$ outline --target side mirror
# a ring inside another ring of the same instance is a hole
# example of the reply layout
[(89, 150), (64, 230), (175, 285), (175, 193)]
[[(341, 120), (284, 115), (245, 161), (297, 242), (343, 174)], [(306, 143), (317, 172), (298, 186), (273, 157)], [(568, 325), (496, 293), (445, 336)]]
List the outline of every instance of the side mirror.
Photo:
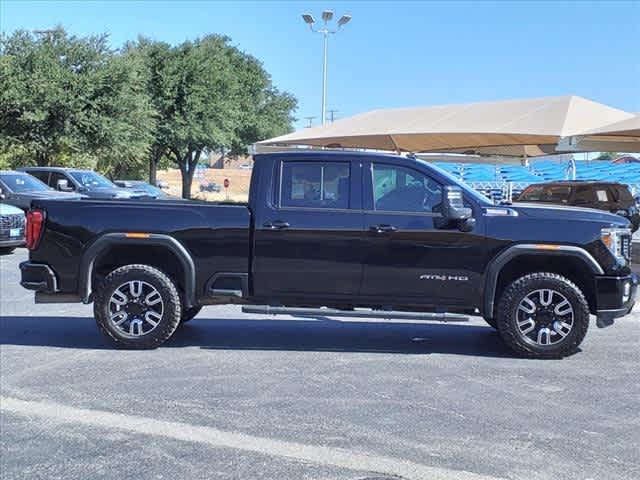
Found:
[(68, 181), (69, 180), (63, 179), (59, 179), (56, 184), (57, 190), (64, 192), (69, 192), (73, 191), (73, 188), (69, 186)]
[(473, 230), (476, 224), (476, 220), (472, 216), (473, 213), (472, 209), (464, 206), (462, 190), (456, 186), (446, 186), (443, 188), (442, 209), (442, 218), (435, 222), (436, 228), (457, 228), (463, 232), (469, 232)]
[(472, 209), (464, 206), (462, 191), (458, 186), (445, 186), (443, 190), (442, 215), (445, 219), (461, 221), (469, 219), (472, 217)]

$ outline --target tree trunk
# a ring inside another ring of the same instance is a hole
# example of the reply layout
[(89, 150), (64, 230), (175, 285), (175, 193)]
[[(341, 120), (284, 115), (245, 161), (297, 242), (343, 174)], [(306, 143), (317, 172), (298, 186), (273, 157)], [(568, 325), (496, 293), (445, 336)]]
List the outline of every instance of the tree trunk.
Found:
[(42, 167), (44, 166), (48, 166), (49, 164), (48, 157), (46, 154), (42, 153), (42, 154), (37, 155), (37, 165)]
[(154, 186), (158, 180), (158, 163), (160, 163), (160, 157), (162, 157), (162, 150), (157, 148), (151, 155), (149, 159), (149, 183)]
[(187, 161), (181, 164), (180, 168), (182, 176), (182, 197), (186, 199), (191, 199), (191, 188), (193, 180), (194, 173), (194, 169), (190, 168), (190, 162)]

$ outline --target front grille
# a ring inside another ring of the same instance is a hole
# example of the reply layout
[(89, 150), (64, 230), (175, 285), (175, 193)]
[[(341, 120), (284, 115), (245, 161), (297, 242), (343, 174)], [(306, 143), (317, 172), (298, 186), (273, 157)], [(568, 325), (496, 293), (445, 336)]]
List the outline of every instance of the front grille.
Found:
[(25, 226), (25, 218), (23, 214), (7, 214), (5, 215), (0, 215), (0, 229), (5, 230), (14, 229), (18, 228), (23, 230)]
[[(0, 215), (0, 239), (5, 240), (15, 240), (24, 236), (25, 224), (25, 218), (23, 214), (6, 214), (4, 215)], [(15, 233), (15, 229), (19, 231), (19, 235), (17, 236), (10, 234)]]

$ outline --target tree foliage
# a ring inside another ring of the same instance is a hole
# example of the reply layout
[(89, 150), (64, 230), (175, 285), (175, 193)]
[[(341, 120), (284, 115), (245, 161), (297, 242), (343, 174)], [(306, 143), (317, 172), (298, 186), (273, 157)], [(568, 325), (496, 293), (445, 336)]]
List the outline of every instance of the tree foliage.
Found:
[(130, 58), (117, 55), (108, 47), (106, 34), (82, 38), (69, 35), (61, 27), (39, 34), (18, 31), (0, 39), (0, 129), (1, 134), (0, 147), (5, 155), (11, 151), (16, 163), (45, 165), (77, 161), (96, 165), (104, 171), (123, 169), (141, 161), (147, 156), (155, 125), (154, 111), (150, 106), (147, 92), (139, 79), (144, 69)]
[(158, 124), (154, 144), (155, 150), (150, 159), (151, 171), (160, 154), (166, 154), (176, 162), (182, 174), (182, 196), (189, 199), (195, 168), (202, 154), (213, 151), (241, 153), (250, 144), (260, 139), (287, 132), (291, 129), (292, 113), (296, 105), (295, 99), (289, 94), (281, 93), (272, 85), (270, 77), (257, 59), (231, 46), (228, 36), (210, 35), (200, 39), (185, 42), (175, 47), (159, 42), (142, 39), (127, 46), (128, 54), (143, 58), (147, 68), (147, 82), (148, 92), (158, 113)]
[(154, 183), (158, 163), (169, 160), (176, 163), (182, 174), (182, 194), (188, 199), (196, 166), (202, 154), (213, 152), (234, 155), (244, 153), (248, 145), (258, 140), (288, 132), (291, 128), (296, 101), (290, 94), (278, 91), (260, 62), (232, 45), (228, 36), (210, 35), (175, 46), (142, 38), (118, 51), (110, 49), (107, 35), (76, 37), (59, 28), (37, 34), (21, 31), (0, 38), (0, 165), (72, 165), (94, 167), (114, 177), (140, 171), (148, 165), (150, 179)]

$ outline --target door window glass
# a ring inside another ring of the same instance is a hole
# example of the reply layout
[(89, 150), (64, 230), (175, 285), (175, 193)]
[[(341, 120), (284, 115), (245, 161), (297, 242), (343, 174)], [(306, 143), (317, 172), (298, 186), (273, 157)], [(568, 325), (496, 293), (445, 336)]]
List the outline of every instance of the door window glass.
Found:
[(50, 180), (49, 184), (52, 188), (57, 189), (58, 180), (66, 180), (69, 187), (74, 188), (75, 190), (73, 183), (70, 182), (65, 175), (62, 174), (57, 172), (52, 172), (50, 178)]
[(583, 186), (585, 187), (578, 187), (575, 189), (575, 193), (573, 202), (578, 205), (582, 205), (592, 203), (596, 201), (593, 190), (589, 187)]
[(282, 178), (280, 194), (280, 206), (285, 207), (320, 208), (327, 208), (348, 209), (350, 193), (350, 171), (348, 163), (292, 162), (284, 162), (282, 168)]
[(440, 184), (429, 177), (417, 171), (402, 167), (374, 163), (372, 173), (374, 204), (374, 210), (385, 211), (423, 212), (436, 213), (441, 212), (442, 196), (442, 189)]
[(32, 171), (27, 173), (35, 177), (41, 181), (47, 184), (48, 184), (49, 174), (49, 172), (43, 171)]

